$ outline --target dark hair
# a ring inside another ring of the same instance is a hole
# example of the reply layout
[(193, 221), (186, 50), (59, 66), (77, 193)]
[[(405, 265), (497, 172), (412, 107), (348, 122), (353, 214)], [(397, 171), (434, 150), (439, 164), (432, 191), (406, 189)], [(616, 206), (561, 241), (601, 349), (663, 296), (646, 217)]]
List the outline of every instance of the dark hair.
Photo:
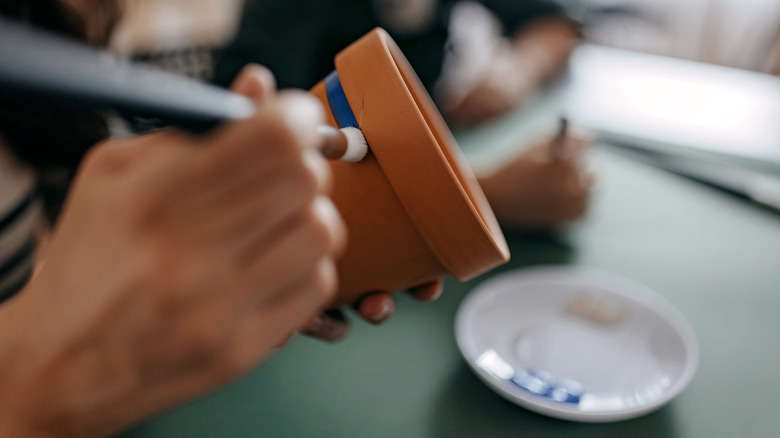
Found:
[[(0, 93), (0, 137), (5, 145), (21, 160), (32, 166), (39, 176), (39, 185), (49, 219), (54, 221), (80, 161), (91, 146), (109, 136), (108, 126), (102, 114), (88, 109), (27, 101)], [(26, 0), (22, 1), (0, 0), (0, 15), (28, 23), (71, 38), (105, 44), (108, 38), (108, 29), (103, 36), (90, 34), (86, 18), (57, 0)], [(112, 0), (105, 0), (107, 8), (103, 13), (116, 13)]]

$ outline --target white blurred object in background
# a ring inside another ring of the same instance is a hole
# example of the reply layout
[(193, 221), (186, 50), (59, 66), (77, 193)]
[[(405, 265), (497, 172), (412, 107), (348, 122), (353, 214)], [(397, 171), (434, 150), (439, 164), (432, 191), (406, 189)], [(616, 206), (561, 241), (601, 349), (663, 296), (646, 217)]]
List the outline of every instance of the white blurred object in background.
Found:
[(589, 39), (594, 43), (670, 56), (757, 71), (780, 73), (780, 0), (583, 0), (589, 7), (600, 8), (617, 6), (637, 11), (639, 16), (599, 20), (589, 32)]
[(196, 46), (220, 47), (231, 39), (238, 26), (243, 0), (126, 0), (123, 17), (113, 36), (111, 45), (114, 50), (126, 54), (145, 53), (170, 50)]
[(572, 121), (595, 131), (608, 140), (658, 152), (681, 154), (698, 157), (723, 157), (735, 162), (780, 174), (780, 79), (769, 75), (737, 69), (610, 48), (586, 45), (578, 49), (571, 61), (571, 72), (567, 112)]
[(401, 34), (411, 34), (423, 31), (428, 27), (435, 18), (439, 2), (438, 0), (373, 0), (374, 4), (382, 26), (387, 28), (389, 31)]
[(135, 60), (169, 72), (183, 75), (202, 80), (211, 80), (219, 51), (234, 37), (239, 25), (244, 0), (125, 0), (122, 18), (112, 37), (111, 49), (119, 53), (131, 57)]

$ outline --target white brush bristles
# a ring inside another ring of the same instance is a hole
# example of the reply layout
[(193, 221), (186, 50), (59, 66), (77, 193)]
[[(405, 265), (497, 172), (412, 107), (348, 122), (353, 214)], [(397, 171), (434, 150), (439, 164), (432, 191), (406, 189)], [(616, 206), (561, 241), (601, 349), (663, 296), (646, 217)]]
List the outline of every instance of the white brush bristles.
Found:
[(347, 139), (347, 149), (344, 155), (341, 159), (342, 161), (357, 162), (361, 161), (367, 155), (368, 149), (368, 144), (361, 130), (353, 127), (341, 128), (341, 130), (345, 135)]

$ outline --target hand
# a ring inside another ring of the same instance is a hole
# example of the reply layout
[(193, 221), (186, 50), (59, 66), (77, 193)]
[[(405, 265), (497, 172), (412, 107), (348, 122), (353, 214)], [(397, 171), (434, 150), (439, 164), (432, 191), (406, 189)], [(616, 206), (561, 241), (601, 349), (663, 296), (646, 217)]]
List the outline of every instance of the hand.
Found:
[(499, 222), (505, 227), (553, 230), (582, 217), (586, 213), (594, 174), (583, 172), (581, 162), (581, 156), (586, 145), (585, 140), (570, 137), (563, 139), (563, 156), (555, 157), (552, 151), (556, 138), (535, 146), (521, 156), (490, 174), (478, 177), (481, 186)]
[(323, 110), (314, 99), (302, 93), (275, 93), (270, 73), (255, 67), (244, 72), (234, 88), (255, 98), (258, 114), (250, 120), (231, 124), (199, 138), (173, 130), (97, 145), (84, 161), (50, 241), (45, 259), (24, 291), (0, 307), (0, 426), (4, 436), (96, 437), (111, 434), (160, 411), (233, 380), (261, 362), (282, 339), (298, 329), (334, 296), (336, 283), (334, 259), (343, 247), (346, 230), (325, 192), (329, 178), (328, 167), (316, 148), (321, 141), (315, 129), (322, 122)]
[[(301, 332), (306, 335), (330, 342), (341, 340), (348, 334), (350, 325), (342, 310), (338, 309), (333, 309), (322, 312), (311, 319)], [(387, 292), (373, 292), (365, 295), (353, 306), (364, 320), (377, 325), (381, 324), (390, 318), (394, 312), (395, 306), (391, 294)], [(412, 288), (408, 291), (416, 300), (425, 302), (434, 301), (440, 296), (443, 290), (443, 281), (440, 279)]]
[(480, 124), (501, 116), (522, 104), (525, 100), (558, 74), (565, 68), (571, 53), (580, 37), (579, 32), (570, 21), (557, 17), (536, 20), (524, 26), (509, 39), (499, 39), (483, 67), (481, 77), (473, 82), (453, 84), (458, 90), (444, 90), (444, 95), (440, 97), (443, 115), (450, 124), (460, 127), (468, 127)]
[(481, 124), (504, 114), (517, 106), (529, 95), (535, 91), (539, 84), (531, 69), (524, 64), (519, 52), (513, 50), (509, 44), (497, 46), (495, 53), (482, 78), (471, 86), (463, 95), (462, 99), (457, 102), (449, 102), (442, 107), (443, 115), (450, 124), (460, 127), (467, 127)]

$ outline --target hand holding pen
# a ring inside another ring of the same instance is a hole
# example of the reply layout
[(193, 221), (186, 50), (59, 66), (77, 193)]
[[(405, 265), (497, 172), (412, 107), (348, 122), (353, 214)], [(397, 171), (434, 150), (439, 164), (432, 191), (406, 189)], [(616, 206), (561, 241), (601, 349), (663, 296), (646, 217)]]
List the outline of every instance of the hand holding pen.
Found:
[(569, 135), (569, 124), (567, 119), (562, 117), (557, 134), (553, 137), (534, 146), (514, 160), (491, 173), (480, 177), (480, 183), (497, 217), (503, 226), (510, 228), (537, 229), (557, 229), (584, 216), (587, 211), (591, 189), (595, 178), (593, 173), (583, 170), (582, 156), (588, 144), (587, 140)]

